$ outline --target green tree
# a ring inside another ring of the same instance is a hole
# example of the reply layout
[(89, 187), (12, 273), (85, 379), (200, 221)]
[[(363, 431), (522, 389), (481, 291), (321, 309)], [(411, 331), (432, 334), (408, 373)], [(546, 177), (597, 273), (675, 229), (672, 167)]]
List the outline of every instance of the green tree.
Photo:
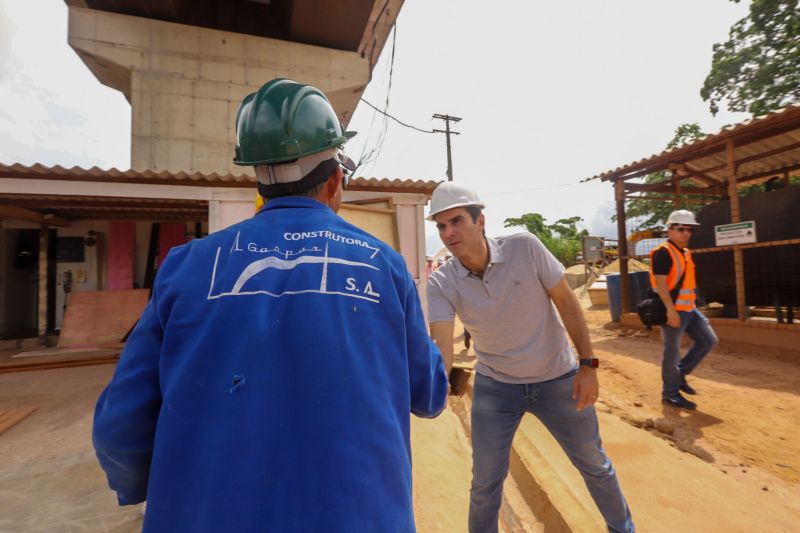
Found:
[[(712, 114), (716, 114), (722, 101), (726, 101), (726, 107), (732, 111), (747, 111), (755, 115), (760, 115), (795, 102), (800, 102), (800, 11), (797, 0), (752, 0), (748, 16), (735, 23), (730, 29), (728, 42), (714, 44), (711, 69), (700, 92), (703, 101), (708, 101)], [(737, 3), (741, 0), (731, 0)]]
[[(652, 199), (641, 200), (637, 199), (626, 201), (626, 217), (630, 220), (638, 220), (635, 230), (662, 229), (670, 212), (676, 209), (672, 195), (654, 192), (647, 195)], [(680, 125), (676, 130), (672, 140), (667, 144), (666, 149), (670, 149), (690, 142), (705, 136), (698, 123), (686, 123)], [(645, 183), (656, 183), (669, 180), (671, 176), (670, 171), (661, 171), (649, 174), (644, 179)], [(682, 194), (679, 199), (680, 209), (687, 209), (697, 213), (703, 204), (692, 203), (685, 201), (691, 197)], [(682, 179), (681, 190), (690, 190), (697, 187), (690, 181)]]
[(518, 226), (523, 227), (536, 236), (560, 262), (566, 266), (570, 266), (576, 263), (576, 257), (581, 248), (581, 238), (588, 235), (588, 230), (578, 230), (577, 224), (584, 220), (578, 216), (561, 219), (550, 225), (546, 224), (546, 220), (540, 213), (528, 213), (516, 218), (507, 218), (504, 222), (505, 228)]

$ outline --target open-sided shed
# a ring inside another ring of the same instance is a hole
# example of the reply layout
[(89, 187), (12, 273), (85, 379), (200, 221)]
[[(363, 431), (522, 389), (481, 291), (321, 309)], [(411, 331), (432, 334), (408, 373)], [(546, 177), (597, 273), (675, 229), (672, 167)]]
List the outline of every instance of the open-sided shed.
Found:
[[(605, 172), (583, 181), (598, 179), (614, 183), (621, 264), (623, 313), (627, 311), (629, 286), (627, 262), (632, 255), (627, 237), (625, 202), (629, 199), (641, 199), (657, 201), (673, 201), (676, 209), (687, 202), (707, 204), (717, 201), (729, 201), (730, 223), (743, 222), (739, 188), (769, 181), (780, 187), (788, 187), (790, 177), (800, 169), (800, 105), (792, 105), (781, 110), (724, 128), (719, 132)], [(693, 253), (732, 252), (737, 313), (735, 321), (720, 319), (720, 324), (734, 326), (748, 325), (800, 331), (796, 324), (754, 324), (747, 320), (744, 251), (754, 248), (775, 247), (797, 247), (800, 243), (800, 228), (786, 228), (791, 237), (751, 243), (693, 249)], [(644, 176), (663, 171), (666, 179), (653, 183), (643, 183)]]

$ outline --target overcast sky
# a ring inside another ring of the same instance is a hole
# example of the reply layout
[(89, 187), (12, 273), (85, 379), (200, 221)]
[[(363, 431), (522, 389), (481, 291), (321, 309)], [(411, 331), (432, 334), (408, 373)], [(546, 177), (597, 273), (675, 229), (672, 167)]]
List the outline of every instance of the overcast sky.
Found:
[[(539, 211), (550, 221), (579, 214), (594, 235), (614, 236), (612, 188), (606, 183), (579, 184), (579, 180), (662, 151), (679, 123), (698, 122), (707, 133), (749, 117), (722, 112), (713, 118), (698, 93), (710, 66), (713, 43), (725, 41), (731, 25), (747, 14), (747, 2), (736, 4), (727, 0), (630, 0), (534, 2), (524, 1), (406, 0), (398, 19), (389, 113), (424, 130), (444, 127), (430, 117), (436, 112), (462, 117), (453, 140), (454, 180), (476, 189), (486, 203), (487, 234), (504, 235), (503, 219)], [(130, 106), (121, 94), (100, 84), (66, 43), (67, 10), (63, 0), (0, 0), (0, 163), (13, 162), (126, 168), (130, 167)], [(362, 176), (445, 180), (446, 156), (444, 135), (419, 133), (390, 121), (378, 159), (359, 170)], [(366, 105), (360, 104), (348, 128), (360, 132), (348, 148), (354, 159), (375, 145), (382, 123)], [(387, 44), (363, 97), (382, 108), (387, 94), (391, 39)], [(428, 249), (436, 248), (436, 239), (431, 236)]]

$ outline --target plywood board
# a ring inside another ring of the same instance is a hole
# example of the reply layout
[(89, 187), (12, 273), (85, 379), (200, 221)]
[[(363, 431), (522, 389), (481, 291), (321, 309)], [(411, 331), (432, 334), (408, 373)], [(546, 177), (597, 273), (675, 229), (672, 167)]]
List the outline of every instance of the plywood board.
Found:
[(365, 206), (346, 204), (342, 204), (338, 213), (342, 218), (364, 230), (381, 240), (399, 252), (399, 242), (396, 215), (394, 209), (379, 207)]
[(148, 302), (149, 289), (128, 289), (130, 290), (74, 292), (69, 295), (66, 311), (58, 343), (58, 348), (88, 346), (97, 347), (118, 345), (126, 334), (139, 318)]

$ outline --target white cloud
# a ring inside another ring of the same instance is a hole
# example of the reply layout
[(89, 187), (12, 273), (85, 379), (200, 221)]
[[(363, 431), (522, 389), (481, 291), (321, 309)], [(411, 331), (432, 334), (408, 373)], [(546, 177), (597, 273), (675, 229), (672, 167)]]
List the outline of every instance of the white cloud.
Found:
[(130, 164), (130, 108), (122, 94), (102, 85), (66, 44), (67, 26), (67, 10), (65, 4), (56, 0), (32, 2), (7, 2), (0, 6), (0, 29), (3, 35), (1, 43), (0, 99), (3, 103), (3, 111), (0, 115), (0, 162), (92, 167), (93, 166), (128, 168)]

